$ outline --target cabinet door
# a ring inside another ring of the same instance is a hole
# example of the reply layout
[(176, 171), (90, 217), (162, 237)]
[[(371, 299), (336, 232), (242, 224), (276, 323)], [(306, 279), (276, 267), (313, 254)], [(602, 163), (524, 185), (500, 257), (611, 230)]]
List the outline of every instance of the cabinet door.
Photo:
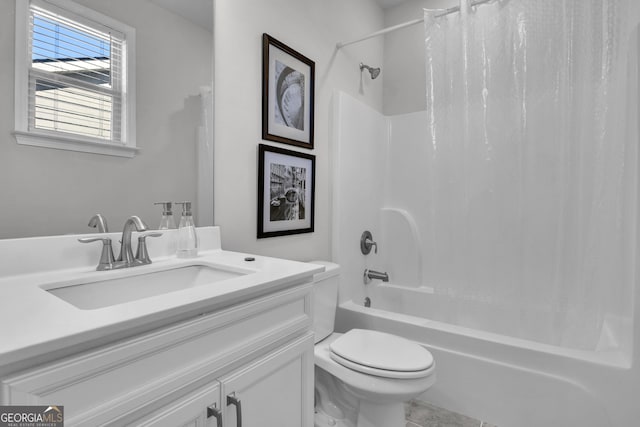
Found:
[(308, 334), (290, 343), (221, 379), (222, 399), (225, 406), (225, 418), (224, 427), (313, 427), (313, 332)]
[(148, 415), (130, 424), (133, 426), (157, 427), (161, 426), (182, 427), (222, 427), (222, 408), (220, 402), (220, 384), (216, 381), (215, 383), (201, 388), (197, 390), (179, 398), (156, 412)]

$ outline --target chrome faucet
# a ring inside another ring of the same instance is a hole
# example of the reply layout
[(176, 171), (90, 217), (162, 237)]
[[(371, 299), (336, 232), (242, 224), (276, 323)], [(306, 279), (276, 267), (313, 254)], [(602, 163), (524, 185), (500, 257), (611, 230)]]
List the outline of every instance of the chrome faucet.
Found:
[(93, 216), (89, 221), (88, 226), (90, 227), (97, 228), (98, 232), (101, 233), (108, 233), (108, 227), (106, 219), (100, 214), (98, 213)]
[[(111, 237), (92, 237), (77, 239), (82, 243), (89, 243), (99, 241), (103, 242), (103, 247), (99, 263), (96, 270), (100, 271), (120, 269), (125, 268), (148, 264), (152, 263), (147, 250), (146, 241), (146, 237), (157, 237), (162, 236), (162, 233), (156, 232), (143, 233), (138, 236), (138, 245), (136, 255), (134, 258), (131, 243), (131, 239), (134, 229), (139, 232), (143, 232), (147, 230), (146, 224), (137, 216), (131, 216), (126, 221), (124, 227), (121, 240), (121, 248), (119, 257), (116, 261), (113, 255)], [(101, 216), (99, 214), (95, 216), (99, 228), (99, 219)]]
[(118, 262), (122, 262), (126, 266), (130, 266), (134, 264), (136, 260), (134, 257), (131, 244), (131, 237), (134, 230), (141, 232), (148, 230), (146, 224), (137, 216), (131, 216), (126, 221), (122, 233), (120, 254), (117, 259)]
[(97, 271), (101, 271), (110, 270), (117, 268), (117, 264), (114, 258), (112, 247), (112, 243), (111, 238), (105, 237), (93, 237), (91, 238), (84, 238), (78, 239), (79, 242), (84, 243), (89, 243), (99, 241), (103, 243), (102, 251), (99, 263), (96, 269)]
[(384, 282), (389, 282), (389, 276), (385, 271), (384, 273), (373, 270), (367, 269), (364, 270), (363, 279), (364, 283), (366, 284), (370, 283), (373, 279), (378, 279), (383, 281)]

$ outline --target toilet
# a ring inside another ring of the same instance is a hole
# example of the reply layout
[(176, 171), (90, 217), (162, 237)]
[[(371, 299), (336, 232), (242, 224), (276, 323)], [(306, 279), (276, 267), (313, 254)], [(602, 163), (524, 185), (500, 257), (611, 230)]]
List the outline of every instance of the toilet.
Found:
[(419, 344), (401, 337), (373, 330), (353, 329), (343, 334), (334, 332), (335, 315), (338, 301), (339, 265), (323, 261), (313, 261), (312, 263), (325, 266), (325, 271), (314, 275), (315, 388), (315, 427), (405, 427), (406, 423), (403, 403), (421, 394), (435, 383), (435, 363), (431, 354)]

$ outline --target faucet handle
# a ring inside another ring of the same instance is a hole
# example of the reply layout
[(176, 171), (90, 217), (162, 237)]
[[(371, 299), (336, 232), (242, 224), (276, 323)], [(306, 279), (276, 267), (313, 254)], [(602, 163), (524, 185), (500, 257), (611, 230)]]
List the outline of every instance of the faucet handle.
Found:
[(370, 253), (371, 251), (372, 246), (375, 247), (375, 253), (377, 254), (378, 247), (376, 242), (374, 240), (373, 242), (372, 233), (369, 231), (364, 231), (361, 236), (360, 245), (361, 250), (362, 254), (366, 255)]
[(98, 213), (93, 216), (89, 221), (88, 226), (90, 227), (97, 228), (99, 233), (107, 233), (109, 232), (107, 223), (106, 219), (102, 215)]
[(365, 245), (369, 247), (369, 249), (372, 245), (374, 248), (374, 253), (377, 254), (378, 247), (376, 242), (370, 239), (365, 239)]
[(111, 238), (107, 237), (92, 237), (90, 238), (80, 238), (77, 240), (81, 243), (89, 243), (98, 241), (102, 241), (104, 244), (111, 243)]
[(138, 242), (137, 251), (135, 257), (141, 264), (151, 264), (152, 262), (149, 257), (146, 245), (146, 237), (160, 237), (164, 233), (158, 232), (146, 232), (148, 233), (143, 233), (138, 236)]
[(107, 270), (111, 270), (115, 263), (115, 259), (113, 254), (111, 238), (105, 237), (95, 237), (91, 238), (81, 238), (77, 240), (81, 243), (90, 243), (98, 241), (102, 241), (103, 245), (100, 259), (96, 270), (100, 271)]

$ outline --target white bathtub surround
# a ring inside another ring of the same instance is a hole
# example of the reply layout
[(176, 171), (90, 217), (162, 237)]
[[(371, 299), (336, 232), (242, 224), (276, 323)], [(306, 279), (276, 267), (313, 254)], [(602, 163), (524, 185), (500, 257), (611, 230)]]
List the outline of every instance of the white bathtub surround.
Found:
[[(439, 17), (436, 11), (425, 11), (427, 79), (424, 155), (420, 160), (425, 173), (412, 176), (424, 185), (421, 197), (386, 199), (392, 207), (402, 203), (418, 222), (425, 245), (422, 261), (426, 276), (423, 284), (461, 303), (447, 306), (452, 317), (466, 317), (466, 302), (486, 304), (511, 315), (502, 320), (515, 325), (516, 336), (565, 347), (588, 350), (596, 347), (607, 314), (631, 319), (635, 236), (633, 232), (637, 219), (638, 166), (637, 159), (637, 72), (637, 39), (632, 33), (640, 21), (630, 13), (633, 0), (604, 0), (593, 5), (569, 0), (512, 1), (483, 4), (470, 12)], [(397, 170), (397, 161), (410, 156), (395, 146), (390, 171)], [(393, 189), (401, 183), (391, 175)]]
[[(638, 107), (638, 29), (620, 39), (604, 37), (618, 24), (602, 23), (600, 12), (616, 14), (623, 2), (606, 2), (583, 12), (589, 16), (574, 29), (582, 31), (584, 22), (601, 22), (597, 31), (584, 36), (596, 45), (580, 49), (579, 56), (599, 52), (592, 64), (604, 58), (622, 60), (610, 70), (615, 74), (600, 82), (602, 67), (585, 65), (586, 57), (579, 60), (574, 71), (598, 81), (582, 80), (575, 92), (579, 110), (564, 109), (567, 92), (552, 93), (557, 86), (548, 82), (553, 75), (570, 82), (568, 70), (554, 74), (550, 65), (569, 45), (550, 42), (552, 57), (537, 61), (528, 55), (528, 73), (496, 81), (498, 70), (487, 76), (488, 92), (482, 92), (481, 72), (469, 89), (475, 100), (444, 99), (431, 110), (387, 118), (343, 93), (335, 93), (334, 122), (335, 165), (333, 259), (342, 265), (338, 331), (356, 327), (381, 330), (423, 343), (438, 361), (438, 381), (423, 398), (439, 406), (507, 426), (568, 425), (622, 427), (635, 424), (640, 415), (632, 397), (640, 393), (640, 370), (635, 362), (640, 351), (640, 294), (635, 263), (638, 245)], [(538, 28), (511, 17), (522, 26), (508, 40), (526, 42), (530, 51), (539, 49), (531, 38)], [(492, 103), (513, 98), (500, 91), (519, 81), (528, 98), (517, 105)], [(363, 230), (370, 230), (378, 244), (378, 254), (362, 255), (357, 244)], [(389, 272), (390, 282), (362, 285), (364, 269)], [(493, 2), (484, 10), (522, 5), (536, 9), (538, 2)], [(464, 106), (471, 106), (471, 123), (491, 126), (463, 130)], [(620, 50), (610, 56), (594, 38), (597, 33)], [(578, 122), (551, 122), (582, 114), (581, 109), (597, 113)], [(541, 30), (568, 16), (553, 9)], [(434, 119), (448, 108), (454, 113), (449, 122)], [(497, 134), (503, 138), (482, 143), (486, 135)], [(372, 300), (372, 310), (361, 307), (366, 296)], [(478, 138), (480, 143), (464, 142), (464, 135)], [(457, 136), (455, 141), (446, 140), (447, 129)], [(607, 96), (614, 96), (612, 109), (607, 108)], [(498, 50), (508, 56), (513, 44)], [(447, 60), (437, 60), (433, 67), (452, 63)], [(445, 84), (435, 86), (436, 91), (448, 90)], [(487, 38), (471, 36), (472, 40), (489, 42)], [(516, 63), (522, 65), (525, 56), (516, 56)], [(483, 111), (492, 119), (483, 123)], [(524, 120), (524, 109), (533, 115)]]
[(489, 420), (499, 426), (536, 427), (542, 425), (597, 427), (624, 427), (634, 424), (638, 414), (632, 397), (637, 393), (640, 376), (636, 369), (617, 365), (619, 359), (615, 353), (571, 350), (461, 327), (420, 317), (371, 308), (347, 302), (338, 307), (336, 330), (343, 331), (354, 327), (372, 329), (404, 336), (425, 346), (438, 362), (438, 382), (418, 399), (463, 414), (469, 414), (476, 418)]
[[(567, 313), (558, 312), (558, 306), (545, 303), (544, 293), (553, 288), (553, 283), (543, 282), (513, 285), (517, 289), (509, 291), (510, 282), (501, 282), (496, 262), (486, 264), (494, 267), (481, 276), (487, 280), (492, 274), (504, 290), (504, 296), (470, 294), (466, 296), (439, 283), (450, 283), (444, 279), (436, 281), (435, 272), (442, 276), (443, 266), (436, 268), (432, 265), (436, 245), (451, 257), (445, 262), (451, 269), (467, 270), (462, 259), (458, 259), (451, 242), (442, 243), (437, 226), (432, 224), (431, 199), (417, 197), (429, 193), (421, 183), (434, 179), (432, 168), (421, 168), (420, 161), (431, 156), (424, 141), (428, 136), (424, 122), (429, 118), (426, 112), (390, 117), (385, 117), (344, 94), (336, 94), (338, 109), (344, 115), (337, 130), (338, 149), (336, 163), (346, 165), (339, 172), (334, 203), (338, 211), (356, 211), (357, 215), (335, 215), (335, 257), (348, 261), (342, 268), (342, 277), (355, 284), (341, 292), (341, 300), (363, 301), (367, 288), (360, 285), (360, 277), (365, 268), (388, 271), (391, 285), (407, 288), (405, 295), (407, 313), (467, 327), (545, 343), (587, 350), (616, 346), (629, 364), (632, 339), (630, 298), (602, 297), (612, 308), (599, 315), (598, 325), (585, 323), (582, 327), (592, 329), (581, 331), (576, 329), (579, 325), (565, 331), (559, 330), (564, 323), (561, 318), (576, 319), (584, 307), (567, 308)], [(370, 229), (379, 244), (378, 254), (364, 256), (354, 244), (363, 229)], [(362, 165), (356, 178), (348, 165), (361, 161)], [(524, 305), (510, 300), (533, 294), (529, 302)], [(422, 304), (431, 294), (438, 298), (438, 303)], [(628, 282), (619, 292), (631, 292), (631, 286)], [(577, 337), (588, 333), (590, 339), (579, 342)], [(366, 147), (373, 145), (376, 149), (370, 150), (357, 141), (366, 141)], [(495, 236), (511, 235), (495, 229)], [(515, 260), (504, 267), (515, 270)], [(387, 153), (386, 160), (380, 159), (380, 152)], [(574, 303), (579, 303), (576, 289)], [(632, 265), (627, 256), (627, 269)], [(535, 276), (541, 280), (541, 271)], [(374, 190), (384, 188), (383, 193)], [(445, 197), (445, 191), (438, 197)]]
[[(388, 284), (377, 283), (367, 287), (367, 294), (371, 301), (371, 308), (378, 310), (405, 315), (412, 321), (423, 317), (425, 312), (429, 313), (429, 325), (441, 325), (466, 336), (508, 343), (514, 343), (525, 348), (537, 350), (559, 355), (571, 355), (571, 357), (589, 362), (610, 366), (614, 368), (629, 369), (632, 365), (631, 355), (626, 347), (621, 346), (618, 340), (620, 331), (631, 335), (631, 324), (621, 325), (615, 323), (614, 319), (605, 319), (598, 344), (590, 349), (572, 349), (514, 337), (517, 330), (513, 324), (503, 323), (503, 319), (513, 314), (501, 311), (496, 307), (473, 301), (458, 303), (470, 321), (456, 324), (447, 315), (447, 307), (456, 303), (451, 296), (434, 293), (432, 289), (411, 287)], [(492, 327), (481, 328), (469, 319), (482, 318)], [(545, 314), (540, 314), (540, 323), (544, 325)], [(503, 310), (509, 310), (505, 306)]]

